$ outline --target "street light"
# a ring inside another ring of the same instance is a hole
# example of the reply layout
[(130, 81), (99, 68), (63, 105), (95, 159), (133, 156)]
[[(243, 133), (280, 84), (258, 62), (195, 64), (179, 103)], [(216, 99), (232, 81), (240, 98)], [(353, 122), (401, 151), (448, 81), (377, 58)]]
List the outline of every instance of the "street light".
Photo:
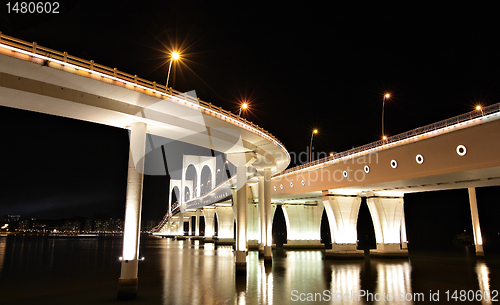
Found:
[(246, 109), (248, 108), (248, 104), (247, 103), (243, 103), (240, 107), (240, 108), (238, 116), (241, 116), (241, 113), (242, 109)]
[(170, 60), (169, 68), (167, 76), (166, 87), (168, 90), (168, 85), (169, 77), (172, 65), (172, 62), (174, 59), (177, 60), (180, 58), (180, 54), (177, 52), (173, 52)]
[(477, 105), (476, 108), (476, 110), (481, 111), (482, 116), (484, 116), (484, 113), (482, 107), (479, 105)]
[(316, 130), (315, 128), (312, 132), (311, 136), (310, 147), (310, 161), (308, 162), (312, 162), (312, 145), (314, 134), (317, 134), (318, 132), (317, 128)]
[(384, 129), (384, 116), (385, 102), (387, 98), (390, 98), (390, 94), (388, 93), (386, 93), (383, 98), (383, 102), (382, 117), (382, 132), (383, 140), (386, 140), (387, 137), (385, 136)]

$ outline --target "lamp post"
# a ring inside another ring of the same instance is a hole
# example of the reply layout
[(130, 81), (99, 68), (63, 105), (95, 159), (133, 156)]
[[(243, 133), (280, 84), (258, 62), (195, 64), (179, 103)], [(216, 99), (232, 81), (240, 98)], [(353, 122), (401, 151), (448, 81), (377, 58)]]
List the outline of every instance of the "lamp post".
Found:
[(481, 111), (482, 116), (484, 116), (484, 113), (482, 107), (479, 105), (477, 105), (476, 108), (476, 110)]
[(246, 109), (248, 108), (248, 104), (247, 103), (243, 103), (240, 107), (238, 116), (241, 116), (242, 109)]
[(168, 85), (169, 77), (172, 65), (172, 61), (175, 59), (176, 60), (180, 58), (180, 54), (177, 52), (173, 52), (170, 60), (169, 68), (167, 76), (166, 87), (168, 90)]
[(385, 102), (387, 98), (390, 98), (390, 94), (388, 93), (386, 93), (383, 98), (383, 102), (382, 117), (382, 134), (383, 140), (387, 140), (385, 139), (387, 138), (384, 132), (384, 116)]
[(311, 136), (310, 147), (310, 161), (308, 162), (312, 162), (312, 145), (314, 134), (317, 134), (318, 132), (317, 128), (316, 130), (315, 128), (312, 132)]

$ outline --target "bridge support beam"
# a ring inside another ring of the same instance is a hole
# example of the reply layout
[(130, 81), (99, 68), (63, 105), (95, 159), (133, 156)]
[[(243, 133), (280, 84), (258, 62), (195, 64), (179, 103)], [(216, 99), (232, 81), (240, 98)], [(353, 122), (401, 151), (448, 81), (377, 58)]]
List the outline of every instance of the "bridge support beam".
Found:
[(236, 236), (236, 272), (242, 274), (246, 274), (246, 267), (247, 245), (247, 219), (248, 215), (247, 211), (248, 207), (248, 202), (246, 182), (246, 165), (238, 165), (237, 170), (237, 177), (236, 206), (236, 223), (237, 227)]
[(184, 213), (179, 213), (179, 222), (178, 233), (176, 233), (180, 236), (184, 236)]
[(320, 225), (323, 209), (323, 205), (321, 201), (311, 201), (304, 204), (296, 205), (282, 205), (287, 228), (287, 244), (283, 247), (292, 248), (324, 248), (324, 244), (321, 243), (321, 238)]
[(117, 297), (120, 300), (128, 300), (136, 298), (138, 289), (138, 267), (142, 204), (143, 182), (144, 159), (146, 140), (146, 124), (139, 122), (134, 122), (131, 127), (130, 144), (127, 184), (126, 203), (125, 218), (123, 240), (123, 250), (121, 268), (121, 275), (119, 279), (119, 285)]
[(325, 250), (325, 256), (329, 258), (364, 258), (364, 251), (357, 249), (357, 222), (359, 210), (361, 203), (361, 197), (353, 196), (330, 195), (323, 197), (323, 204), (328, 217), (332, 241), (332, 250)]
[(474, 240), (476, 252), (476, 256), (480, 257), (484, 257), (483, 244), (478, 213), (476, 193), (475, 188), (468, 188), (469, 197), (471, 213), (472, 224), (474, 236)]
[(196, 216), (195, 221), (195, 236), (199, 236), (200, 234), (199, 226), (200, 220), (200, 209), (197, 209), (196, 211), (195, 218)]
[(188, 225), (188, 236), (191, 236), (192, 234), (192, 216), (189, 216)]
[(258, 230), (259, 234), (258, 243), (258, 248), (259, 256), (264, 256), (264, 249), (266, 237), (266, 223), (264, 207), (264, 186), (265, 182), (264, 181), (264, 177), (260, 177), (258, 181)]
[(404, 206), (404, 201), (402, 197), (391, 198), (385, 197), (369, 197), (367, 202), (374, 226), (377, 246), (376, 250), (370, 250), (370, 255), (374, 256), (390, 258), (401, 258), (408, 257), (408, 249), (401, 249), (401, 226)]
[(213, 238), (215, 233), (215, 208), (213, 207), (203, 207), (203, 210), (205, 222), (205, 239), (204, 237), (205, 242), (214, 242)]
[(263, 229), (265, 233), (264, 236), (264, 260), (266, 264), (272, 262), (272, 226), (273, 216), (271, 204), (271, 168), (265, 168), (264, 173), (264, 207), (263, 205), (264, 210)]
[(217, 237), (218, 236), (217, 244), (234, 244), (234, 221), (235, 219), (233, 209), (231, 206), (216, 206), (216, 212), (218, 223)]

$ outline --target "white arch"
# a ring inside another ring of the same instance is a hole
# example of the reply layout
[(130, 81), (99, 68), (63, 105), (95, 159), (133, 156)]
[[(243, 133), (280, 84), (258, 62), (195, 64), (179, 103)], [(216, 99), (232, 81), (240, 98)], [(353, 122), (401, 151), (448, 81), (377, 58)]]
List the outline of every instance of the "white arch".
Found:
[[(197, 191), (194, 195), (192, 191), (193, 197), (191, 198), (196, 198), (200, 196), (201, 186), (201, 172), (204, 166), (208, 166), (208, 167), (211, 172), (212, 178), (213, 180), (215, 176), (216, 162), (216, 157), (206, 156), (183, 155), (183, 164), (182, 179), (183, 185), (186, 181), (186, 171), (189, 165), (193, 165), (196, 170), (197, 179), (197, 183), (196, 187)], [(212, 189), (215, 185), (215, 183), (212, 183)]]

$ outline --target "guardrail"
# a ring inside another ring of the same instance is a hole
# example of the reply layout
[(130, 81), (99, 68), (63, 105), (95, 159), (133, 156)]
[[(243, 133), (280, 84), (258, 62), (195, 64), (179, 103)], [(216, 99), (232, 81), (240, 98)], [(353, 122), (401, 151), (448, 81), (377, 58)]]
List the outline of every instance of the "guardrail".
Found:
[(96, 63), (92, 60), (86, 60), (70, 55), (66, 52), (61, 52), (40, 46), (35, 42), (30, 43), (16, 38), (5, 35), (0, 32), (0, 45), (2, 44), (28, 53), (28, 55), (37, 55), (45, 60), (47, 60), (75, 66), (89, 71), (103, 74), (118, 81), (127, 82), (136, 86), (151, 90), (165, 96), (173, 97), (180, 96), (186, 101), (199, 107), (204, 110), (206, 114), (216, 116), (225, 121), (237, 126), (242, 127), (254, 133), (266, 138), (282, 149), (290, 159), (289, 153), (285, 148), (282, 143), (269, 132), (255, 124), (239, 116), (212, 104), (192, 97), (186, 94), (181, 92), (157, 83), (155, 81), (151, 81), (117, 70), (117, 68), (112, 68), (102, 65)]
[(379, 147), (426, 133), (474, 119), (486, 115), (498, 112), (500, 112), (500, 102), (486, 107), (480, 110), (476, 110), (447, 119), (402, 133), (390, 137), (385, 140), (380, 140), (358, 147), (323, 158), (288, 169), (272, 177), (281, 176), (293, 172), (308, 168), (313, 166), (343, 158), (352, 155)]

